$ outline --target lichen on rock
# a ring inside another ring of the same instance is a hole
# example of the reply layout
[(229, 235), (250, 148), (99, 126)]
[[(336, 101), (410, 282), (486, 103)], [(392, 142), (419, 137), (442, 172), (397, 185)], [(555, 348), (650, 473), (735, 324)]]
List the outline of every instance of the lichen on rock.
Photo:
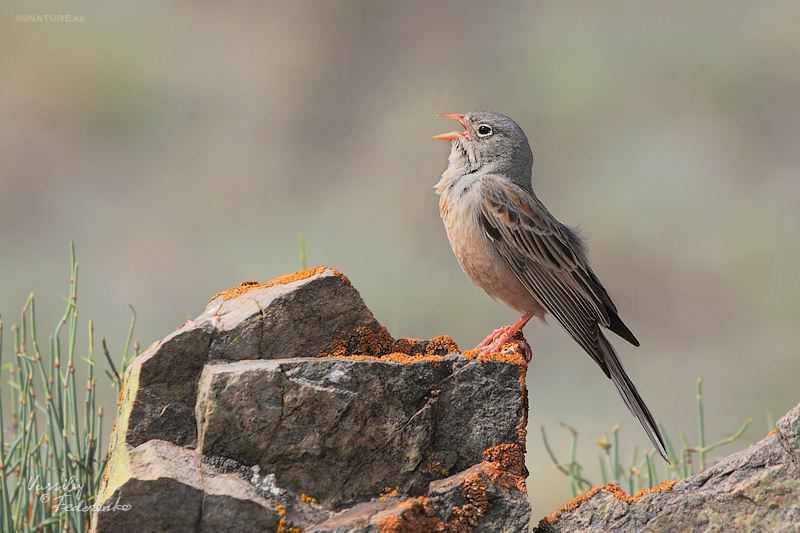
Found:
[(111, 455), (97, 504), (115, 501), (131, 505), (127, 511), (95, 513), (94, 531), (216, 531), (436, 531), (525, 531), (531, 514), (525, 491), (524, 442), (527, 405), (524, 357), (512, 353), (488, 358), (464, 357), (448, 335), (429, 340), (393, 338), (374, 317), (343, 273), (319, 266), (262, 284), (247, 282), (214, 296), (203, 313), (139, 355), (127, 372), (110, 450)]
[(582, 531), (599, 533), (608, 531), (625, 532), (701, 532), (800, 531), (800, 413), (800, 404), (778, 421), (776, 431), (748, 448), (727, 457), (706, 471), (679, 481), (669, 481), (631, 497), (614, 485), (594, 488), (580, 495), (540, 521), (535, 531), (541, 533)]

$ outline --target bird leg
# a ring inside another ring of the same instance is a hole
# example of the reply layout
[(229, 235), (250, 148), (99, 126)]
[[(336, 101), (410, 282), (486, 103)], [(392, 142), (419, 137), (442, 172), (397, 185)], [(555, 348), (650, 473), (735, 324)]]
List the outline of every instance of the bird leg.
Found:
[[(504, 344), (509, 343), (512, 339), (513, 335), (524, 327), (535, 314), (529, 312), (524, 315), (512, 325), (502, 327), (497, 329), (483, 340), (475, 349), (480, 351), (480, 355), (486, 355), (500, 350)], [(516, 341), (525, 354), (526, 360), (530, 361), (530, 349), (526, 341)]]

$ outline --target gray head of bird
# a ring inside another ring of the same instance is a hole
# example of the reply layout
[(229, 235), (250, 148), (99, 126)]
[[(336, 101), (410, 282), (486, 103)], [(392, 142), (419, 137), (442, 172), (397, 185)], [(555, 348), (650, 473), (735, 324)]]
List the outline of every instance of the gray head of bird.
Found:
[(446, 113), (438, 115), (459, 121), (466, 131), (453, 131), (435, 136), (436, 139), (451, 141), (452, 145), (449, 160), (450, 169), (463, 174), (486, 172), (501, 176), (530, 191), (533, 156), (527, 137), (515, 121), (504, 115), (491, 111), (477, 111), (464, 114)]

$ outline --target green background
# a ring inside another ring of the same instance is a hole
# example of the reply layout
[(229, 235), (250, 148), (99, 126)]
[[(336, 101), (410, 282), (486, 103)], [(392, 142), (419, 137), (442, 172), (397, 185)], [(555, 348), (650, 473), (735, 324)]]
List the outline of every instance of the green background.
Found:
[[(29, 291), (36, 291), (39, 328), (55, 326), (68, 285), (68, 240), (76, 241), (80, 266), (79, 309), (120, 358), (133, 305), (139, 317), (135, 336), (144, 348), (201, 312), (210, 295), (248, 279), (263, 281), (299, 269), (298, 234), (305, 236), (309, 266), (325, 264), (343, 271), (393, 336), (426, 337), (449, 333), (465, 350), (516, 315), (474, 289), (454, 259), (440, 221), (432, 187), (445, 167), (449, 146), (430, 137), (454, 126), (435, 114), (492, 108), (517, 120), (529, 136), (535, 155), (534, 190), (561, 222), (581, 225), (590, 245), (593, 266), (642, 344), (637, 350), (620, 340), (615, 345), (649, 406), (676, 442), (681, 429), (696, 440), (695, 383), (703, 375), (708, 443), (730, 434), (749, 416), (755, 419), (744, 440), (718, 451), (722, 456), (766, 434), (769, 409), (779, 416), (800, 401), (800, 277), (800, 4), (796, 2), (364, 2), (304, 2), (4, 2), (0, 7), (0, 311), (7, 325), (15, 321)], [(533, 321), (525, 331), (535, 354), (528, 375), (531, 411), (528, 447), (529, 489), (536, 521), (569, 498), (568, 485), (546, 456), (537, 429), (544, 423), (557, 452), (566, 460), (568, 437), (559, 420), (579, 428), (585, 474), (597, 483), (595, 439), (621, 420), (626, 457), (631, 444), (648, 442), (609, 381), (553, 320), (547, 328)], [(83, 22), (21, 22), (17, 15), (83, 16)], [(112, 388), (99, 390), (107, 408), (115, 402)]]

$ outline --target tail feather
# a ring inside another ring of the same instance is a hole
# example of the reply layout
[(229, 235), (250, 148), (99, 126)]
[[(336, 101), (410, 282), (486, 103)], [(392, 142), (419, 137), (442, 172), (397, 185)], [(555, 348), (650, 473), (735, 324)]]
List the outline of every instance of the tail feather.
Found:
[(603, 353), (609, 376), (619, 392), (632, 414), (637, 417), (651, 441), (662, 457), (669, 463), (669, 459), (662, 436), (650, 411), (641, 397), (632, 381), (627, 374), (612, 345), (601, 332), (600, 339)]

